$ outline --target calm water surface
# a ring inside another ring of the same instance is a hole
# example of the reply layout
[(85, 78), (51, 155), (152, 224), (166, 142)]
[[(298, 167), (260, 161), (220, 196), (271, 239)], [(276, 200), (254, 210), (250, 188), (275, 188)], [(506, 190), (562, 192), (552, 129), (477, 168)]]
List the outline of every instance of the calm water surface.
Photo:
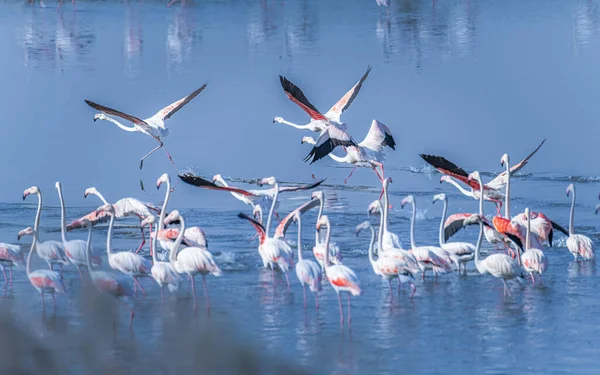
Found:
[[(312, 175), (326, 179), (327, 211), (334, 225), (333, 236), (343, 252), (346, 264), (355, 269), (363, 284), (364, 295), (354, 300), (352, 331), (339, 330), (336, 294), (325, 285), (320, 312), (302, 310), (302, 293), (293, 273), (291, 291), (285, 291), (282, 277), (275, 292), (270, 285), (270, 273), (260, 267), (252, 228), (235, 216), (250, 209), (226, 193), (205, 191), (178, 184), (170, 207), (180, 209), (189, 223), (202, 226), (225, 276), (208, 280), (214, 308), (208, 324), (227, 327), (268, 361), (282, 361), (312, 373), (402, 373), (435, 374), (466, 373), (596, 374), (600, 359), (599, 279), (596, 264), (573, 261), (560, 234), (555, 247), (546, 251), (550, 262), (543, 286), (512, 285), (513, 298), (504, 298), (499, 280), (477, 275), (472, 267), (467, 277), (449, 275), (420, 282), (412, 303), (405, 290), (390, 304), (387, 286), (371, 272), (367, 257), (368, 237), (354, 237), (354, 227), (366, 218), (367, 205), (379, 195), (375, 175), (359, 169), (346, 186), (343, 182), (350, 170), (325, 159), (313, 165), (301, 162), (309, 149), (299, 142), (304, 133), (272, 122), (274, 115), (302, 124), (306, 116), (283, 95), (277, 75), (283, 74), (299, 85), (316, 107), (326, 111), (363, 73), (368, 64), (374, 67), (358, 98), (343, 116), (356, 139), (362, 139), (374, 117), (391, 127), (398, 144), (396, 152), (389, 151), (386, 172), (393, 177), (391, 227), (408, 244), (409, 211), (400, 209), (401, 197), (414, 192), (418, 200), (417, 243), (436, 244), (441, 206), (430, 204), (433, 193), (448, 193), (451, 212), (474, 212), (478, 204), (439, 182), (439, 174), (421, 162), (418, 153), (442, 154), (467, 169), (499, 173), (501, 154), (509, 152), (514, 162), (525, 156), (545, 137), (548, 141), (512, 185), (513, 214), (529, 206), (567, 227), (570, 201), (564, 194), (568, 183), (577, 184), (577, 230), (597, 240), (597, 220), (594, 213), (600, 179), (596, 166), (600, 87), (599, 2), (586, 0), (513, 2), (477, 1), (391, 1), (390, 12), (378, 9), (374, 1), (201, 1), (166, 9), (163, 2), (77, 2), (75, 8), (68, 2), (60, 10), (49, 0), (45, 8), (18, 1), (0, 1), (3, 136), (0, 140), (1, 174), (0, 234), (3, 241), (15, 243), (17, 230), (33, 224), (34, 202), (20, 203), (23, 189), (35, 184), (45, 193), (42, 240), (60, 238), (55, 180), (63, 181), (69, 219), (85, 213), (100, 202), (83, 199), (83, 189), (94, 185), (111, 201), (128, 196), (161, 204), (164, 192), (153, 189), (155, 181), (163, 172), (176, 173), (162, 153), (155, 153), (140, 172), (138, 159), (155, 145), (147, 136), (125, 133), (107, 122), (92, 122), (94, 111), (83, 103), (86, 98), (145, 117), (208, 82), (207, 90), (170, 120), (171, 136), (164, 141), (179, 167), (209, 176), (219, 172), (249, 189), (253, 179), (273, 175), (286, 182), (312, 182)], [(128, 371), (129, 357), (118, 349), (126, 345), (145, 355), (156, 357), (175, 339), (167, 323), (176, 317), (182, 325), (206, 318), (203, 309), (195, 319), (183, 290), (178, 303), (171, 297), (162, 304), (154, 280), (142, 280), (150, 295), (138, 301), (134, 335), (126, 333), (124, 311), (108, 359)], [(13, 287), (6, 287), (3, 308), (17, 310), (37, 338), (60, 338), (63, 331), (86, 325), (86, 318), (77, 308), (81, 287), (73, 268), (66, 273), (69, 295), (59, 296), (57, 313), (42, 313), (39, 299), (19, 268)], [(114, 244), (120, 251), (137, 247), (139, 234), (135, 220), (122, 222)], [(282, 213), (309, 199), (310, 193), (282, 195)], [(306, 255), (311, 247), (315, 212), (304, 220)], [(93, 241), (96, 248), (103, 251), (107, 227), (99, 225)], [(456, 239), (474, 241), (478, 231), (469, 229)], [(67, 363), (74, 372), (85, 364), (76, 358)], [(65, 342), (65, 350), (74, 350), (78, 343)], [(85, 232), (75, 232), (69, 237), (85, 239)], [(296, 243), (294, 228), (288, 238)]]

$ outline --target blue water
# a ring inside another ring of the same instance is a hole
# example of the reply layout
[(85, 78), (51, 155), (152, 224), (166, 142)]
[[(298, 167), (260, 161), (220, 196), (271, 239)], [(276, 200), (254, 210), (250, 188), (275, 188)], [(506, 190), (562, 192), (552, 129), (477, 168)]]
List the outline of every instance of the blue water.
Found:
[[(278, 81), (281, 73), (300, 86), (314, 105), (325, 112), (371, 65), (373, 69), (356, 100), (343, 116), (356, 139), (362, 140), (373, 117), (391, 127), (398, 146), (387, 152), (386, 174), (393, 177), (391, 227), (408, 245), (409, 211), (400, 209), (400, 200), (409, 193), (418, 196), (417, 243), (436, 244), (441, 206), (430, 204), (433, 194), (448, 193), (451, 212), (474, 212), (478, 203), (439, 183), (440, 175), (421, 161), (419, 153), (441, 154), (468, 170), (500, 173), (500, 156), (507, 151), (515, 162), (529, 153), (545, 137), (547, 142), (512, 184), (512, 214), (531, 207), (567, 227), (570, 201), (564, 194), (569, 182), (577, 185), (576, 230), (597, 240), (598, 171), (596, 165), (599, 81), (599, 1), (392, 1), (389, 10), (379, 9), (374, 1), (199, 1), (166, 8), (163, 2), (66, 2), (60, 10), (52, 0), (42, 7), (19, 1), (0, 2), (0, 69), (3, 73), (2, 103), (0, 240), (16, 244), (16, 231), (33, 224), (34, 200), (21, 203), (23, 189), (37, 184), (44, 193), (43, 240), (58, 239), (60, 214), (54, 181), (62, 180), (69, 219), (79, 217), (100, 203), (82, 195), (86, 187), (95, 186), (111, 201), (130, 196), (161, 204), (165, 192), (154, 189), (155, 180), (166, 171), (176, 180), (176, 171), (160, 151), (149, 158), (140, 172), (138, 159), (156, 145), (149, 137), (124, 132), (107, 122), (93, 122), (94, 111), (82, 101), (86, 98), (145, 118), (208, 81), (208, 88), (169, 121), (171, 135), (164, 141), (180, 169), (189, 169), (208, 177), (219, 172), (245, 188), (258, 188), (247, 182), (272, 175), (283, 181), (305, 184), (324, 177), (334, 239), (363, 284), (364, 294), (353, 300), (352, 330), (339, 329), (336, 293), (325, 284), (319, 313), (302, 309), (302, 293), (293, 273), (291, 291), (285, 291), (283, 277), (273, 292), (269, 272), (261, 268), (251, 227), (235, 215), (250, 210), (227, 194), (177, 184), (169, 207), (179, 209), (190, 224), (202, 226), (225, 276), (207, 279), (214, 306), (209, 324), (226, 327), (271, 363), (279, 360), (308, 373), (391, 373), (440, 374), (467, 373), (596, 374), (600, 359), (599, 279), (596, 264), (573, 261), (560, 234), (554, 248), (545, 251), (551, 262), (542, 286), (512, 284), (512, 298), (504, 298), (499, 280), (478, 275), (471, 265), (468, 277), (449, 275), (418, 282), (415, 298), (409, 302), (406, 289), (390, 304), (387, 285), (373, 274), (367, 259), (368, 237), (354, 237), (354, 227), (368, 218), (367, 205), (378, 197), (377, 179), (371, 171), (358, 170), (346, 185), (344, 181), (351, 169), (326, 159), (310, 165), (301, 161), (310, 149), (299, 141), (306, 133), (272, 122), (274, 115), (305, 124), (307, 116), (284, 96)], [(178, 299), (168, 298), (162, 303), (153, 279), (141, 281), (150, 294), (137, 302), (133, 336), (127, 333), (125, 312), (119, 309), (117, 333), (107, 356), (125, 370), (138, 370), (119, 349), (126, 345), (155, 358), (172, 339), (167, 324), (176, 315), (182, 324), (206, 317), (201, 304), (200, 317), (194, 317), (184, 288)], [(15, 270), (15, 286), (7, 286), (2, 308), (16, 310), (39, 337), (61, 337), (62, 331), (84, 326), (87, 318), (77, 308), (82, 288), (73, 267), (66, 274), (69, 293), (58, 297), (58, 311), (42, 313), (40, 301), (21, 269)], [(140, 238), (135, 219), (121, 222), (114, 241), (117, 250), (136, 249)], [(282, 214), (310, 198), (310, 192), (282, 195)], [(304, 246), (309, 255), (315, 212), (306, 215)], [(94, 230), (94, 247), (104, 250), (106, 225)], [(456, 239), (474, 241), (478, 231), (469, 229)], [(79, 343), (66, 341), (65, 350), (76, 350)], [(85, 231), (74, 231), (69, 238), (85, 238)], [(71, 370), (84, 365), (73, 359)], [(296, 243), (294, 226), (288, 238)]]

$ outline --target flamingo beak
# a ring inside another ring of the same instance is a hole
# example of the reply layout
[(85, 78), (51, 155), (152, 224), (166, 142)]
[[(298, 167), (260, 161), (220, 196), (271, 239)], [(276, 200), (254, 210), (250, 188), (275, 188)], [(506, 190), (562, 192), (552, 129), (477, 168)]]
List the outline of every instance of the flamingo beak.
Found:
[(595, 214), (597, 215), (600, 210), (600, 204), (596, 206), (595, 209)]

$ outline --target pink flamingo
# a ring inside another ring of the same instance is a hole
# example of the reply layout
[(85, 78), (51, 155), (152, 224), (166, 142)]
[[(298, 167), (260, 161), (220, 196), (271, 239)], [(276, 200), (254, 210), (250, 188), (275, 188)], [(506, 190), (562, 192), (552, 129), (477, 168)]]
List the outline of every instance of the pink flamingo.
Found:
[(534, 272), (540, 274), (540, 283), (542, 275), (546, 270), (548, 266), (548, 260), (543, 251), (539, 249), (531, 247), (531, 217), (529, 208), (525, 208), (525, 214), (527, 218), (527, 228), (525, 246), (525, 252), (521, 255), (521, 259), (524, 270), (530, 273), (532, 283), (535, 284)]
[[(162, 300), (165, 286), (173, 293), (177, 292), (178, 289), (181, 282), (181, 277), (170, 262), (165, 262), (157, 260), (156, 252), (157, 236), (155, 236), (152, 241), (151, 252), (153, 263), (151, 270), (151, 275), (160, 287), (161, 295), (161, 300)], [(159, 221), (165, 220), (165, 212), (162, 210)], [(159, 223), (156, 223), (157, 226), (156, 231), (158, 232)]]
[[(12, 284), (12, 271), (13, 267), (18, 266), (24, 264), (24, 258), (20, 246), (4, 243), (0, 243), (0, 266), (2, 269), (3, 275), (6, 283)], [(10, 269), (9, 270), (9, 275), (10, 279), (7, 278), (6, 272), (6, 268)]]
[(306, 288), (307, 284), (312, 292), (315, 293), (315, 304), (317, 311), (319, 307), (318, 298), (318, 292), (322, 290), (322, 276), (321, 267), (315, 262), (311, 260), (303, 259), (302, 252), (302, 234), (301, 213), (297, 211), (293, 219), (297, 222), (298, 228), (298, 241), (297, 246), (298, 256), (298, 260), (295, 267), (297, 277), (301, 284), (303, 289), (304, 305), (304, 310), (307, 306)]
[(569, 236), (566, 243), (568, 249), (576, 260), (580, 257), (585, 260), (595, 260), (594, 243), (590, 238), (584, 235), (574, 233), (574, 215), (576, 194), (574, 185), (570, 184), (566, 191), (567, 197), (572, 193), (572, 200), (570, 212), (569, 227)]

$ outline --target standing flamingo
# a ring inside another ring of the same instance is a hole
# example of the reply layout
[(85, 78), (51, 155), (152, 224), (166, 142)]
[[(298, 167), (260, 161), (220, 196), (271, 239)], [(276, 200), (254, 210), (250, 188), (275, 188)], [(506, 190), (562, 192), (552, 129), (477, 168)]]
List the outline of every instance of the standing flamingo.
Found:
[[(325, 252), (325, 257), (324, 261), (325, 269), (325, 274), (330, 284), (336, 292), (338, 298), (340, 317), (340, 324), (343, 324), (344, 320), (340, 292), (347, 292), (348, 326), (351, 322), (350, 295), (359, 296), (363, 293), (360, 285), (360, 281), (352, 269), (344, 265), (330, 265), (329, 260), (329, 252)], [(323, 215), (319, 220), (316, 225), (317, 230), (320, 230), (324, 225), (327, 229), (326, 236), (325, 238), (326, 248), (328, 248), (331, 235), (331, 225), (327, 216)]]
[[(315, 236), (315, 245), (313, 248), (313, 254), (324, 271), (324, 264), (325, 242), (321, 235), (319, 231), (316, 231)], [(342, 264), (343, 258), (339, 247), (335, 242), (330, 242), (329, 245), (330, 259), (333, 264)], [(317, 217), (317, 222), (322, 217), (324, 208), (325, 196), (323, 191), (317, 191), (312, 194), (312, 199), (317, 199), (319, 202), (319, 209)]]
[[(119, 271), (133, 278), (134, 290), (134, 295), (136, 292), (136, 286), (139, 287), (142, 293), (147, 294), (137, 279), (140, 277), (150, 276), (151, 266), (149, 261), (143, 257), (130, 251), (122, 251), (115, 254), (112, 249), (112, 232), (114, 225), (115, 216), (114, 206), (108, 203), (104, 197), (93, 187), (86, 189), (84, 196), (85, 198), (91, 194), (95, 195), (104, 202), (104, 206), (100, 207), (99, 210), (108, 212), (110, 219), (107, 240), (107, 251), (108, 261), (111, 268)], [(155, 218), (151, 215), (141, 223), (144, 226), (151, 222)]]
[(83, 219), (83, 226), (88, 226), (88, 236), (86, 244), (86, 260), (90, 275), (90, 277), (95, 287), (101, 292), (110, 295), (124, 304), (130, 312), (130, 317), (129, 328), (131, 329), (135, 313), (133, 309), (133, 300), (134, 292), (129, 278), (121, 274), (115, 274), (100, 270), (93, 269), (91, 261), (92, 255), (91, 253), (92, 249), (91, 245), (92, 235), (92, 224), (87, 219)]
[[(479, 224), (480, 229), (475, 251), (475, 267), (481, 275), (489, 274), (497, 278), (501, 278), (503, 282), (505, 296), (511, 294), (505, 281), (521, 277), (522, 277), (520, 268), (518, 262), (507, 254), (501, 253), (493, 254), (482, 260), (480, 258), (480, 250), (483, 237), (483, 229), (484, 223), (483, 218), (479, 215), (473, 215), (465, 220), (465, 225)], [(517, 251), (517, 257), (519, 257), (519, 251)]]
[[(381, 250), (383, 251), (387, 248), (404, 248), (402, 242), (397, 234), (393, 233), (389, 230), (389, 219), (388, 217), (390, 205), (389, 201), (388, 192), (389, 184), (392, 183), (392, 178), (388, 176), (383, 182), (383, 196), (384, 200), (383, 205), (376, 201), (372, 203), (369, 207), (369, 214), (373, 214), (379, 211), (382, 215), (382, 219), (381, 222), (382, 226), (380, 230), (382, 231), (382, 240), (383, 246)], [(381, 211), (380, 208), (384, 208)]]
[(206, 281), (206, 275), (209, 274), (218, 277), (222, 276), (222, 272), (216, 263), (211, 253), (204, 249), (196, 247), (188, 247), (179, 251), (179, 247), (182, 241), (185, 230), (185, 221), (178, 211), (174, 209), (164, 220), (165, 224), (169, 224), (174, 221), (179, 221), (181, 226), (174, 246), (170, 254), (170, 262), (178, 273), (187, 275), (191, 279), (194, 298), (194, 309), (196, 312), (198, 307), (196, 296), (195, 279), (196, 275), (201, 274), (202, 278), (207, 309), (210, 313), (211, 306)]
[[(177, 292), (181, 282), (181, 277), (170, 262), (159, 261), (156, 254), (157, 249), (156, 247), (158, 236), (156, 236), (152, 239), (153, 245), (151, 248), (151, 254), (153, 262), (150, 274), (160, 287), (161, 295), (161, 299), (162, 301), (165, 285), (171, 293)], [(163, 210), (160, 216), (159, 222), (165, 219), (165, 214)], [(159, 223), (156, 223), (156, 233), (159, 233)], [(156, 220), (150, 220), (153, 222)]]
[[(45, 303), (44, 294), (48, 293), (52, 295), (52, 297), (54, 308), (56, 308), (55, 293), (65, 293), (65, 287), (62, 281), (61, 275), (57, 272), (45, 269), (32, 271), (31, 268), (31, 263), (32, 255), (37, 243), (37, 236), (39, 229), (39, 223), (41, 215), (41, 204), (38, 204), (34, 225), (33, 234), (33, 239), (27, 260), (26, 272), (29, 280), (35, 289), (39, 292), (42, 299), (42, 308), (45, 309)], [(38, 193), (38, 198), (41, 203), (41, 196), (38, 187), (34, 186), (24, 191), (24, 196), (34, 193)]]
[[(159, 149), (163, 148), (170, 162), (177, 168), (171, 156), (164, 146), (162, 139), (169, 135), (169, 131), (166, 125), (165, 121), (178, 111), (204, 90), (207, 84), (206, 83), (189, 95), (173, 103), (157, 112), (155, 115), (144, 120), (134, 116), (93, 102), (89, 100), (84, 100), (88, 105), (102, 112), (94, 116), (94, 121), (99, 120), (105, 120), (113, 123), (123, 130), (130, 132), (140, 132), (153, 138), (160, 144), (143, 157), (140, 161), (140, 169), (142, 169), (144, 160)], [(106, 116), (106, 114), (116, 116), (134, 123), (131, 127), (122, 124), (113, 118)]]
[[(13, 267), (23, 265), (24, 259), (21, 249), (20, 245), (15, 245), (4, 243), (0, 243), (0, 266), (2, 269), (3, 275), (6, 283), (12, 284), (12, 271)], [(9, 278), (7, 278), (6, 272), (6, 268), (10, 269), (9, 270)]]
[[(36, 250), (38, 255), (41, 259), (45, 260), (48, 265), (50, 270), (53, 271), (53, 267), (56, 263), (60, 268), (60, 276), (63, 277), (63, 265), (70, 263), (64, 252), (64, 248), (62, 243), (58, 241), (51, 241), (39, 242), (39, 229), (36, 238)], [(38, 197), (38, 209), (41, 213), (42, 205), (42, 195), (40, 189), (34, 186), (26, 190), (23, 195), (24, 201), (29, 194), (36, 194)], [(33, 235), (35, 230), (30, 227), (18, 232), (18, 239), (25, 235)]]
[(544, 273), (548, 266), (548, 260), (543, 251), (535, 248), (531, 248), (530, 238), (531, 230), (531, 217), (529, 208), (525, 208), (525, 214), (527, 218), (527, 228), (525, 246), (525, 252), (521, 255), (521, 259), (523, 267), (525, 271), (530, 273), (531, 279), (533, 284), (535, 284), (534, 272), (540, 274), (540, 283), (541, 281), (542, 273)]
[(293, 219), (297, 222), (298, 230), (298, 242), (297, 244), (298, 260), (295, 267), (297, 277), (301, 284), (303, 289), (304, 305), (305, 310), (307, 306), (306, 291), (306, 286), (308, 285), (310, 289), (315, 295), (315, 304), (317, 311), (319, 307), (318, 298), (318, 292), (322, 290), (322, 275), (321, 268), (315, 261), (303, 259), (302, 252), (302, 234), (301, 213), (297, 211)]
[(590, 238), (584, 235), (574, 233), (574, 215), (576, 194), (574, 184), (569, 184), (566, 191), (567, 197), (572, 193), (572, 198), (569, 222), (569, 236), (566, 243), (568, 250), (573, 254), (575, 261), (580, 257), (584, 260), (595, 260), (594, 243)]

